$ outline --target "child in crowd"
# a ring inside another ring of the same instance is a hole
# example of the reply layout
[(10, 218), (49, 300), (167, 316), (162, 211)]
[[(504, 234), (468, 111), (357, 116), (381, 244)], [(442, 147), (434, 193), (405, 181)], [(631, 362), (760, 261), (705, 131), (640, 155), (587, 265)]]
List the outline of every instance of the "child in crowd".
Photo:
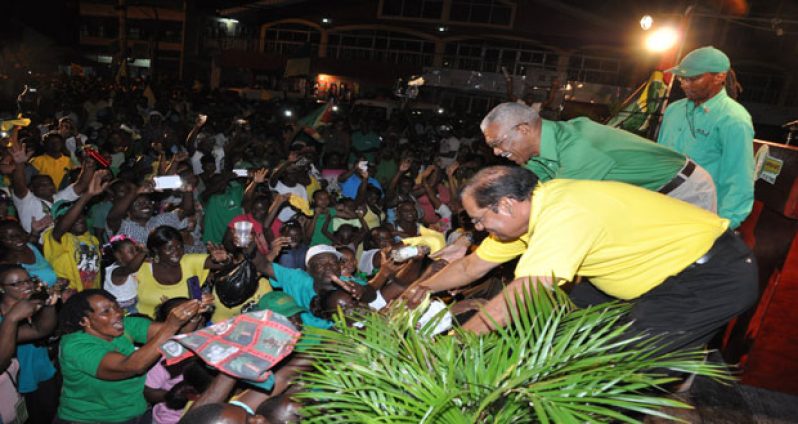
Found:
[(114, 262), (106, 267), (103, 288), (114, 296), (122, 309), (129, 314), (139, 313), (136, 306), (138, 300), (137, 296), (138, 286), (135, 274), (145, 259), (148, 251), (125, 235), (117, 235), (112, 237), (106, 248), (105, 256), (114, 258)]
[[(152, 424), (174, 424), (179, 421), (189, 400), (195, 400), (207, 387), (211, 381), (211, 376), (204, 366), (195, 358), (184, 360), (176, 364), (166, 365), (165, 360), (161, 360), (152, 367), (146, 375), (144, 395), (147, 400), (154, 405), (152, 409)], [(156, 310), (155, 322), (164, 322), (174, 308), (188, 301), (188, 298), (173, 298), (162, 303)], [(206, 317), (202, 314), (197, 314), (181, 329), (180, 334), (188, 334), (204, 326)]]
[(285, 223), (280, 229), (280, 235), (288, 239), (288, 243), (281, 251), (277, 259), (277, 263), (287, 268), (300, 269), (305, 270), (305, 256), (309, 247), (304, 238), (304, 232), (301, 225), (296, 220), (292, 220)]

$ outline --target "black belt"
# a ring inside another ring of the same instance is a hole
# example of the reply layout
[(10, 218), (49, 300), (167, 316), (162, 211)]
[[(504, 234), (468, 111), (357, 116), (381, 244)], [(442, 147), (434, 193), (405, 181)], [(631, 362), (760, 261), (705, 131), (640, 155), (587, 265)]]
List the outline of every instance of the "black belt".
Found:
[(667, 194), (671, 192), (677, 188), (687, 180), (692, 174), (696, 168), (696, 163), (689, 159), (685, 165), (673, 179), (664, 186), (657, 191), (663, 194)]
[(692, 264), (687, 267), (687, 269), (693, 268), (699, 265), (705, 264), (711, 260), (716, 254), (718, 248), (721, 243), (726, 241), (737, 237), (732, 230), (726, 230), (721, 236), (717, 238), (710, 250)]

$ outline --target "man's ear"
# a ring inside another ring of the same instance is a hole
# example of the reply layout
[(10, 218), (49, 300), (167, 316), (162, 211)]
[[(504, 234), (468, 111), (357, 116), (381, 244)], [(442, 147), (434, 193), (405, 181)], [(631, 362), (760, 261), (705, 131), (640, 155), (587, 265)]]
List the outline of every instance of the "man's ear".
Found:
[(87, 329), (91, 328), (91, 326), (89, 318), (84, 316), (79, 323), (82, 328)]
[(721, 84), (725, 84), (726, 79), (727, 75), (727, 72), (721, 72), (714, 75), (715, 82)]
[(508, 197), (503, 197), (498, 201), (496, 205), (497, 209), (497, 213), (507, 216), (512, 216), (513, 212), (515, 206), (516, 200)]

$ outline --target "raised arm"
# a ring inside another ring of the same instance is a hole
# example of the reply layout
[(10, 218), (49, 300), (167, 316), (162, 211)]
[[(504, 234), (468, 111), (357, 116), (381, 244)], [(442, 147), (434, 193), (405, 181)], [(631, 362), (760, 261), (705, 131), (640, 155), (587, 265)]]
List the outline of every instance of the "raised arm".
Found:
[(130, 188), (125, 196), (120, 199), (115, 199), (112, 207), (107, 216), (107, 226), (115, 233), (118, 231), (122, 221), (127, 215), (128, 210), (138, 195), (148, 193), (152, 191), (151, 187), (146, 182), (144, 185), (137, 187), (130, 183)]
[(242, 204), (245, 210), (250, 210), (252, 201), (254, 198), (257, 186), (265, 181), (268, 173), (268, 169), (262, 168), (251, 173), (251, 181), (247, 186), (244, 193), (243, 197)]
[(26, 183), (25, 172), (25, 165), (28, 161), (33, 156), (33, 152), (27, 152), (26, 145), (13, 141), (17, 138), (14, 134), (9, 150), (15, 165), (14, 170), (11, 177), (14, 194), (17, 198), (23, 198), (28, 194), (29, 190)]
[(91, 158), (86, 158), (83, 162), (81, 168), (77, 181), (73, 184), (73, 189), (75, 193), (79, 195), (85, 192), (89, 186), (91, 180), (95, 173), (97, 166), (96, 162)]
[(143, 374), (161, 357), (159, 347), (178, 331), (187, 322), (198, 313), (201, 303), (197, 300), (190, 300), (174, 308), (164, 323), (154, 323), (150, 324), (147, 343), (130, 355), (126, 355), (116, 352), (109, 352), (103, 358), (97, 370), (96, 375), (101, 380), (122, 380)]
[(88, 188), (70, 208), (64, 216), (57, 220), (52, 233), (54, 239), (60, 243), (63, 235), (69, 231), (72, 227), (81, 217), (86, 206), (93, 197), (103, 192), (110, 182), (103, 182), (103, 178), (109, 175), (109, 171), (103, 170), (95, 173)]
[(200, 131), (207, 121), (207, 115), (202, 114), (198, 114), (194, 125), (188, 134), (185, 141), (185, 145), (188, 150), (192, 153), (194, 152), (193, 143)]
[(129, 275), (136, 273), (139, 269), (147, 256), (147, 250), (137, 245), (137, 252), (132, 261), (126, 266), (120, 266), (114, 269), (111, 275), (112, 283), (117, 284), (122, 284), (127, 279)]

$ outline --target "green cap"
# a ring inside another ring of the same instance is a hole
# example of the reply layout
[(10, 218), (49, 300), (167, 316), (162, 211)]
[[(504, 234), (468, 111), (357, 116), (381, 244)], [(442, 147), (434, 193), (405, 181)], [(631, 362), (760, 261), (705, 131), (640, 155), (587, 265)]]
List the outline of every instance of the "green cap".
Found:
[(51, 206), (50, 211), (53, 221), (65, 215), (69, 210), (74, 203), (76, 203), (72, 201), (61, 200), (57, 201)]
[(291, 296), (281, 291), (273, 291), (263, 295), (259, 300), (257, 308), (259, 310), (270, 310), (285, 317), (289, 317), (299, 313), (305, 312), (305, 310), (297, 304)]
[(665, 71), (672, 73), (678, 77), (692, 77), (707, 73), (714, 73), (727, 72), (730, 68), (730, 60), (726, 54), (712, 46), (706, 46), (694, 50), (685, 56), (682, 60), (680, 64)]

